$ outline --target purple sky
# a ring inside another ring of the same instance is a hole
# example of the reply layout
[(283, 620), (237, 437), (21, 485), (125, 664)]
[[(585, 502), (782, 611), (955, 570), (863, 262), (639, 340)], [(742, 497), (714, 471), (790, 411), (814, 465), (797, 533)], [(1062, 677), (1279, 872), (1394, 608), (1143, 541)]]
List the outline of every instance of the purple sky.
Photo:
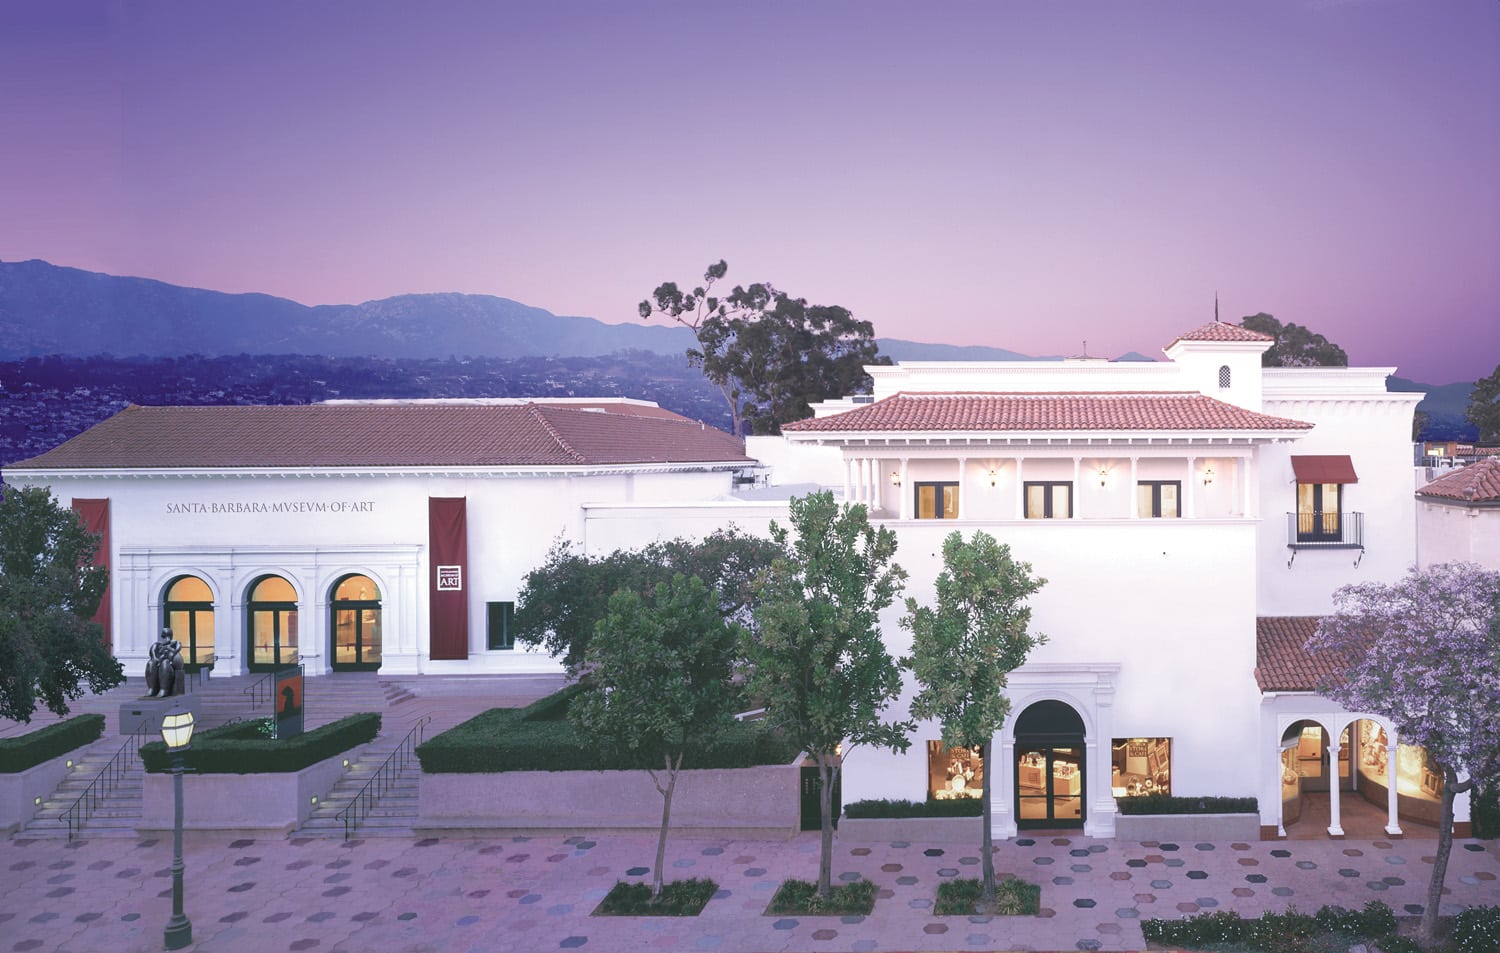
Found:
[(899, 3), (765, 2), (180, 2), (5, 0), (0, 14), (0, 254), (227, 291), (263, 291), (315, 305), (429, 291), (490, 292), (551, 310), (622, 323), (660, 281), (694, 282), (711, 260), (728, 259), (730, 283), (764, 280), (818, 303), (844, 304), (889, 338), (999, 346), (1035, 354), (1150, 354), (1211, 316), (1216, 291), (1226, 320), (1262, 310), (1325, 333), (1361, 364), (1399, 365), (1401, 375), (1436, 384), (1484, 376), (1500, 361), (1500, 9), (1497, 0), (1326, 0)]

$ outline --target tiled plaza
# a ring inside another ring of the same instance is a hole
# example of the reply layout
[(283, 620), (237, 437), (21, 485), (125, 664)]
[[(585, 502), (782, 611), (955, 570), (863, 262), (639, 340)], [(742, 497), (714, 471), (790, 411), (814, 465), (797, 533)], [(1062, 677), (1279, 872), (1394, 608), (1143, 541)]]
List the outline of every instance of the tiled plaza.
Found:
[[(1379, 898), (1402, 916), (1421, 912), (1435, 843), (1432, 839), (1255, 842), (1135, 843), (1057, 835), (1023, 837), (996, 845), (996, 870), (1042, 884), (1041, 917), (939, 917), (931, 913), (936, 884), (945, 878), (979, 875), (978, 851), (967, 845), (835, 843), (835, 878), (872, 878), (882, 889), (869, 917), (770, 917), (763, 912), (781, 878), (817, 876), (818, 836), (810, 833), (785, 841), (673, 837), (668, 844), (669, 878), (708, 877), (721, 889), (697, 918), (604, 918), (590, 914), (616, 879), (648, 879), (655, 849), (653, 835), (456, 838), (372, 837), (368, 839), (188, 837), (186, 851), (186, 907), (198, 951), (265, 951), (637, 951), (1142, 950), (1141, 921), (1225, 908), (1251, 915), (1292, 906), (1309, 913), (1328, 902), (1355, 908)], [(9, 839), (0, 843), (0, 951), (159, 951), (170, 910), (171, 839), (100, 839), (78, 841)], [(1444, 910), (1500, 901), (1500, 845), (1461, 839), (1454, 846)]]

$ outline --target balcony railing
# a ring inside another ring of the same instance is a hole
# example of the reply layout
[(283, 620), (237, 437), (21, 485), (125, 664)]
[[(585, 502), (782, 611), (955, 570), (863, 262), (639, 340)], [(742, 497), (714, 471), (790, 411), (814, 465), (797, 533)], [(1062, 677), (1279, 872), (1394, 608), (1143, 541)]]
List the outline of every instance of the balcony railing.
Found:
[(1359, 550), (1359, 555), (1355, 561), (1356, 567), (1362, 558), (1364, 550), (1364, 514), (1360, 512), (1344, 512), (1311, 510), (1287, 513), (1287, 548), (1293, 552), (1287, 566), (1292, 565), (1298, 551), (1316, 549)]

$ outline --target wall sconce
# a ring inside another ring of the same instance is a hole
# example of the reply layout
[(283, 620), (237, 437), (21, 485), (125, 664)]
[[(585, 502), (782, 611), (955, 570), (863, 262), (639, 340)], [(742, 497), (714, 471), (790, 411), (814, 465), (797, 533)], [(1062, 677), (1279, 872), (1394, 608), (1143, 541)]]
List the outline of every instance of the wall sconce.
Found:
[(895, 487), (900, 487), (902, 484), (899, 471), (891, 471), (891, 484)]
[(988, 471), (988, 478), (990, 487), (994, 489), (997, 485), (997, 470), (991, 467)]
[(1210, 485), (1214, 482), (1215, 472), (1211, 465), (1204, 469), (1202, 481), (1204, 486)]
[(1107, 484), (1109, 473), (1108, 469), (1101, 467), (1098, 472), (1099, 480), (1099, 485), (1104, 488)]

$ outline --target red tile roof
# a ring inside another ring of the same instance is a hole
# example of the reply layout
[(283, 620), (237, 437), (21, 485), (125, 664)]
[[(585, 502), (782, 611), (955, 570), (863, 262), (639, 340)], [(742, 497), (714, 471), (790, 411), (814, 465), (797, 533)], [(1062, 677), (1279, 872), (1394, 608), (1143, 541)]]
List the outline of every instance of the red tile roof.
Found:
[(1257, 662), (1254, 674), (1262, 692), (1281, 691), (1316, 691), (1320, 683), (1337, 676), (1342, 669), (1335, 657), (1322, 653), (1315, 656), (1303, 648), (1317, 627), (1320, 617), (1314, 616), (1291, 617), (1257, 617)]
[(670, 463), (747, 462), (742, 443), (726, 433), (676, 415), (666, 417), (596, 411), (538, 404), (506, 405), (430, 403), (351, 403), (289, 406), (131, 406), (50, 451), (11, 466), (10, 470), (93, 468), (430, 467), (573, 466)]
[(1179, 336), (1170, 344), (1168, 348), (1180, 341), (1233, 342), (1275, 342), (1273, 337), (1233, 324), (1214, 321)]
[(903, 393), (839, 414), (784, 424), (783, 432), (913, 431), (1049, 431), (1260, 430), (1293, 431), (1311, 429), (1312, 424), (1253, 412), (1200, 394), (1187, 392), (1047, 393)]
[(1489, 457), (1473, 464), (1452, 471), (1416, 491), (1421, 496), (1449, 499), (1467, 502), (1500, 502), (1500, 458)]

